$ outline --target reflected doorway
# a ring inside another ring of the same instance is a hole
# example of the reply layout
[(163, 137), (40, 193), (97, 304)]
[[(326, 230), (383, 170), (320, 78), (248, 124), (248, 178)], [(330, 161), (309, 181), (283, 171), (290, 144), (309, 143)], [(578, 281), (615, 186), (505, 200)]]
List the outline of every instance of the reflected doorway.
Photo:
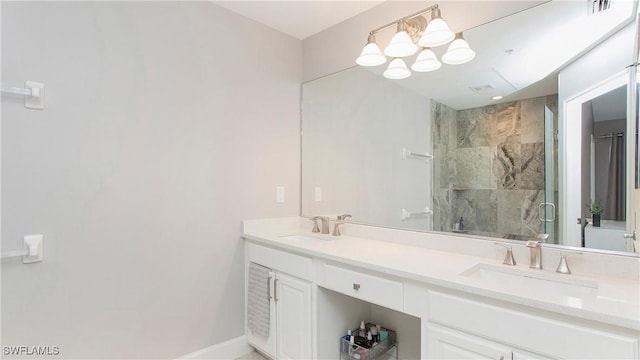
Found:
[[(582, 173), (583, 182), (582, 203), (594, 205), (590, 207), (585, 206), (583, 240), (584, 247), (618, 251), (626, 251), (626, 241), (624, 237), (626, 225), (626, 155), (627, 99), (627, 85), (609, 91), (584, 103), (582, 115), (583, 129), (588, 130), (582, 134), (584, 143), (588, 141), (588, 151), (583, 152), (583, 162), (588, 160), (589, 164), (582, 164), (591, 171)], [(593, 208), (601, 209), (603, 213), (592, 213)]]
[[(628, 93), (629, 71), (625, 70), (576, 96), (566, 102), (566, 131), (563, 135), (563, 165), (566, 170), (561, 177), (560, 215), (565, 220), (561, 221), (562, 244), (577, 247), (585, 247), (613, 251), (629, 251), (625, 234), (628, 230), (627, 211), (634, 201), (628, 194), (628, 187), (634, 185), (629, 180), (631, 159), (628, 155), (631, 147), (625, 134), (631, 133), (630, 128), (631, 122), (627, 120), (629, 98)], [(601, 226), (594, 226), (594, 218), (591, 205), (595, 203), (604, 210), (600, 216)], [(594, 240), (601, 237), (602, 241)]]

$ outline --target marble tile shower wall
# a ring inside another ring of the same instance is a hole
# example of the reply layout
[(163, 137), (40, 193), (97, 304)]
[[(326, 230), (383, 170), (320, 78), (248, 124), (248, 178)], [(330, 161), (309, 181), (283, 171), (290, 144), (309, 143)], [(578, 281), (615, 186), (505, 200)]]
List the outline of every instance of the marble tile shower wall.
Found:
[(454, 224), (462, 217), (469, 233), (490, 236), (522, 238), (545, 232), (538, 215), (538, 204), (544, 201), (544, 106), (548, 106), (557, 119), (557, 94), (541, 97), (463, 110), (456, 110), (432, 100), (432, 130), (434, 153), (434, 180), (433, 184), (434, 230), (451, 231)]

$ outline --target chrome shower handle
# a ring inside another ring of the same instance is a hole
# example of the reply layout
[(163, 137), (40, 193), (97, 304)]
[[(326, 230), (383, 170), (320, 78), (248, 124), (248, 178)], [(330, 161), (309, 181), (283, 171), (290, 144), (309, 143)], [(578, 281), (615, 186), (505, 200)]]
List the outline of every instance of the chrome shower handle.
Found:
[[(539, 216), (539, 220), (543, 222), (551, 222), (555, 221), (556, 215), (556, 211), (555, 204), (553, 203), (540, 203), (538, 208)], [(552, 211), (551, 212), (551, 217), (549, 218), (545, 216), (542, 216), (543, 210), (548, 206), (550, 206)]]

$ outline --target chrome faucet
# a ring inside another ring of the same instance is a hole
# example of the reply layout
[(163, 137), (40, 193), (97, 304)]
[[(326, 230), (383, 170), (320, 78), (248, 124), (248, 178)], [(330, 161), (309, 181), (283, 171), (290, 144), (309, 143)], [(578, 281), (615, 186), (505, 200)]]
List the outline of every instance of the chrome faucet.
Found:
[(530, 248), (530, 268), (540, 270), (542, 269), (542, 252), (541, 243), (546, 243), (549, 237), (549, 234), (542, 233), (536, 235), (535, 240), (530, 240), (526, 242), (526, 246)]
[(542, 260), (541, 241), (534, 240), (530, 240), (526, 242), (526, 246), (530, 248), (530, 268), (540, 270), (542, 269)]
[(513, 266), (517, 264), (513, 255), (512, 247), (501, 243), (495, 243), (495, 245), (498, 245), (504, 247), (507, 251), (505, 255), (505, 257), (503, 261), (503, 264)]
[(347, 219), (348, 218), (352, 217), (352, 215), (348, 214), (341, 214), (343, 215), (338, 215), (337, 218), (338, 221), (343, 221)]
[(541, 233), (536, 235), (536, 239), (541, 242), (546, 243), (549, 237), (549, 234), (543, 233)]
[(313, 220), (314, 225), (312, 231), (314, 233), (319, 233), (320, 231), (317, 220), (319, 219), (319, 216), (316, 216), (311, 218), (312, 222)]
[(556, 272), (564, 274), (571, 274), (566, 258), (569, 256), (576, 255), (582, 255), (582, 253), (576, 252), (578, 253), (565, 254), (561, 254), (561, 259), (559, 264), (556, 270)]
[(340, 229), (339, 231), (339, 226), (345, 223), (341, 221), (336, 221), (334, 225), (334, 229), (332, 235), (333, 236), (340, 236), (341, 234)]
[[(314, 222), (314, 228), (313, 226), (312, 232), (316, 233), (329, 234), (329, 221), (328, 217), (315, 216), (310, 219)], [(322, 230), (318, 227), (318, 223), (317, 220), (321, 221)]]
[(353, 217), (349, 214), (342, 214), (344, 215), (339, 215), (337, 216), (337, 220), (334, 225), (334, 229), (332, 235), (333, 236), (339, 236), (341, 235), (340, 228), (339, 230), (340, 225), (344, 224), (344, 220), (345, 220), (350, 217)]
[(329, 218), (327, 217), (319, 217), (319, 218), (321, 222), (321, 234), (328, 234), (330, 233), (329, 228)]

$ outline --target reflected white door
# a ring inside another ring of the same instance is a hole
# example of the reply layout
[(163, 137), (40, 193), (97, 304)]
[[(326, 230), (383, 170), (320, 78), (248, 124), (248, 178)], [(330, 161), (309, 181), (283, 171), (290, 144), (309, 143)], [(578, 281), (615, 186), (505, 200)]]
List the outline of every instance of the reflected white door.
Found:
[[(575, 220), (583, 217), (582, 210), (586, 207), (582, 199), (582, 176), (590, 176), (589, 172), (583, 175), (584, 170), (581, 165), (582, 151), (591, 151), (582, 147), (582, 134), (579, 130), (582, 117), (583, 104), (591, 100), (629, 83), (633, 77), (630, 70), (624, 70), (572, 98), (566, 100), (564, 114), (565, 118), (564, 125), (560, 130), (563, 134), (564, 143), (560, 145), (564, 153), (560, 164), (563, 171), (559, 183), (561, 195), (560, 202), (561, 207), (558, 212), (561, 234), (559, 240), (560, 244), (578, 247), (582, 246), (582, 225)], [(629, 167), (631, 160), (636, 158), (627, 156), (627, 188), (634, 185), (634, 181), (630, 181), (635, 173), (635, 167)], [(627, 229), (634, 221), (629, 221), (631, 216), (630, 209), (635, 209), (635, 196), (627, 196)], [(635, 135), (635, 122), (627, 121), (627, 132)], [(635, 142), (627, 141), (627, 155), (631, 152), (630, 146), (635, 150)], [(628, 104), (627, 115), (631, 111)], [(568, 127), (567, 123), (573, 124)]]

